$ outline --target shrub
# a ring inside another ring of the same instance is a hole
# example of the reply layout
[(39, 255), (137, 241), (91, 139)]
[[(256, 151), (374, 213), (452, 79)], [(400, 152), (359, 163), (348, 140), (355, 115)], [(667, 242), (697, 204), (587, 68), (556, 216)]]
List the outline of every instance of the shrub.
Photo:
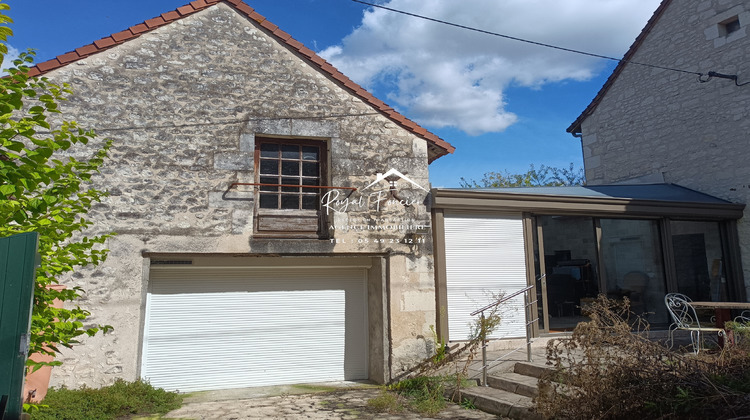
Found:
[(578, 325), (570, 338), (554, 340), (548, 343), (547, 355), (555, 370), (554, 374), (540, 380), (540, 393), (536, 400), (538, 412), (547, 418), (592, 419), (648, 418), (711, 419), (732, 418), (750, 411), (750, 360), (747, 349), (730, 345), (717, 353), (702, 352), (699, 356), (674, 352), (648, 338), (648, 323), (637, 317), (631, 319), (628, 302), (617, 302), (601, 296), (589, 309), (590, 321)]
[(181, 406), (183, 397), (179, 394), (154, 387), (144, 381), (127, 382), (119, 379), (112, 385), (98, 389), (84, 388), (73, 390), (64, 387), (50, 389), (38, 410), (32, 414), (32, 420), (99, 420), (114, 419), (135, 414), (164, 414)]
[(432, 416), (438, 413), (445, 408), (446, 404), (445, 391), (445, 382), (453, 380), (443, 376), (436, 376), (434, 377), (422, 376), (412, 378), (403, 380), (391, 386), (390, 388), (409, 399), (411, 408), (418, 412), (428, 416)]
[(404, 409), (401, 398), (398, 394), (382, 390), (378, 396), (367, 401), (368, 408), (375, 412), (384, 413), (401, 413)]

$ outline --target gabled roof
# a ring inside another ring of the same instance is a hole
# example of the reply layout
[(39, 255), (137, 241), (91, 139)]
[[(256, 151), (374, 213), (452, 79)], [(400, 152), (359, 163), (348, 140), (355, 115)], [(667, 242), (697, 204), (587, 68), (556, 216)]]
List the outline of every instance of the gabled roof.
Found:
[(667, 7), (671, 4), (672, 0), (663, 0), (638, 36), (623, 57), (592, 101), (572, 124), (565, 130), (574, 135), (581, 133), (581, 126), (584, 120), (592, 114), (609, 89), (626, 66), (628, 61), (632, 59), (637, 50), (650, 32)]
[(360, 98), (395, 123), (427, 141), (430, 158), (430, 162), (455, 150), (452, 145), (399, 113), (343, 74), (328, 62), (265, 18), (241, 0), (196, 0), (174, 10), (162, 14), (149, 20), (103, 38), (47, 61), (39, 63), (30, 70), (29, 76), (37, 76), (62, 67), (138, 37), (143, 34), (219, 3), (224, 3), (232, 7), (240, 13), (258, 24), (264, 32), (274, 38), (342, 87)]

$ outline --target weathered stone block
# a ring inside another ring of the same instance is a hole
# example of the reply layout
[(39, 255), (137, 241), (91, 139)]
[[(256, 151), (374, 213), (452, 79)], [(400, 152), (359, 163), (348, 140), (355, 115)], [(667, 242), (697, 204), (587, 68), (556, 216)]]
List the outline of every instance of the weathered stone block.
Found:
[(252, 170), (252, 155), (245, 152), (221, 152), (219, 153), (214, 153), (214, 169), (221, 170)]

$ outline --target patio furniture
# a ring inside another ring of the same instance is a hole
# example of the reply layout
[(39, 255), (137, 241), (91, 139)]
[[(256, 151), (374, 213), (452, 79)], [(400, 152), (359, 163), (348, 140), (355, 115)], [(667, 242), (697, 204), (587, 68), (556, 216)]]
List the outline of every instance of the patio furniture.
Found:
[(716, 333), (721, 338), (726, 337), (726, 333), (723, 328), (709, 327), (701, 326), (694, 307), (692, 306), (690, 298), (682, 294), (676, 293), (670, 293), (665, 296), (665, 303), (673, 322), (669, 327), (670, 349), (673, 345), (674, 341), (673, 334), (675, 330), (682, 330), (689, 331), (692, 345), (695, 354), (699, 354), (701, 343), (701, 334), (706, 332), (711, 333)]
[(734, 319), (735, 322), (750, 323), (750, 310), (745, 310), (738, 316)]

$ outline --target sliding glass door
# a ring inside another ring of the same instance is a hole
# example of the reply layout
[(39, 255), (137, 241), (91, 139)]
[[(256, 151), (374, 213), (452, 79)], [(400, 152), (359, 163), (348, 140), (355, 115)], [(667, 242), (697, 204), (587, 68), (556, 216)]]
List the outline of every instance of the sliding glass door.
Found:
[[(566, 216), (539, 216), (536, 221), (541, 234), (536, 238), (539, 249), (539, 261), (543, 261), (543, 265), (545, 277), (537, 282), (543, 296), (540, 325), (543, 331), (549, 332), (570, 330), (580, 322), (585, 321), (585, 306), (598, 295), (599, 289), (595, 231), (592, 217)], [(548, 319), (543, 319), (545, 314)]]
[(632, 313), (643, 316), (652, 324), (662, 324), (667, 322), (667, 314), (664, 302), (666, 287), (662, 248), (657, 220), (600, 219), (601, 235), (601, 247), (607, 296), (613, 299), (627, 298), (630, 302)]

